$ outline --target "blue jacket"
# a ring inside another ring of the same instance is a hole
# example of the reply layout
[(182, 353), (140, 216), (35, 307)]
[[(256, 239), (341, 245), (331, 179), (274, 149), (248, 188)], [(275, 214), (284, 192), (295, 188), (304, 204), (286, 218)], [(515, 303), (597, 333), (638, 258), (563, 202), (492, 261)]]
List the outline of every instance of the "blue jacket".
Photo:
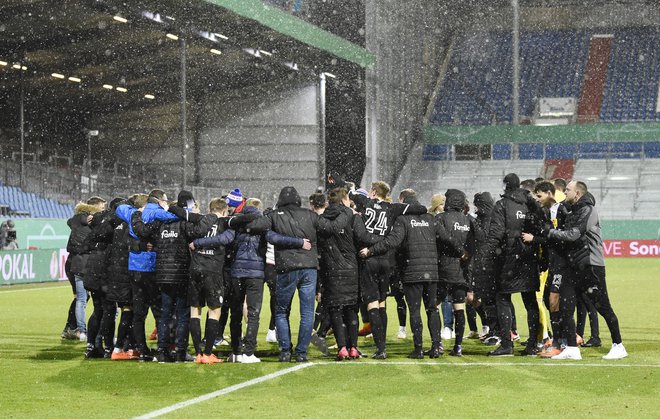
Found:
[[(149, 272), (155, 272), (156, 266), (156, 252), (142, 251), (130, 251), (128, 259), (128, 271)], [(144, 223), (149, 223), (158, 220), (166, 223), (179, 220), (177, 216), (165, 210), (155, 203), (148, 203), (143, 210), (141, 217)], [(139, 238), (135, 233), (131, 225), (131, 216), (138, 210), (130, 205), (125, 204), (118, 206), (115, 212), (120, 219), (128, 224), (129, 228), (129, 233), (132, 238), (139, 240)]]

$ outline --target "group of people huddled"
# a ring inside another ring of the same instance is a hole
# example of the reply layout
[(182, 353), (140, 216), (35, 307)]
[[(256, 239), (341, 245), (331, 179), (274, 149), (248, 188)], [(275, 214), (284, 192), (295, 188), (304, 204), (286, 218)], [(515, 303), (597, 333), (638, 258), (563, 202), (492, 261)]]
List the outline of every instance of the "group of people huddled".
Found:
[[(598, 313), (605, 317), (614, 345), (604, 359), (627, 357), (607, 291), (599, 220), (594, 199), (583, 182), (539, 179), (522, 182), (514, 173), (505, 176), (502, 197), (496, 203), (488, 191), (474, 194), (474, 216), (465, 193), (454, 188), (433, 197), (430, 209), (419, 203), (414, 189), (403, 189), (394, 203), (386, 182), (373, 182), (367, 192), (337, 175), (328, 177), (329, 189), (311, 194), (307, 209), (295, 187), (283, 187), (274, 207), (263, 210), (261, 200), (244, 198), (239, 188), (211, 201), (204, 216), (191, 193), (183, 189), (173, 203), (161, 189), (109, 202), (95, 196), (77, 206), (69, 224), (71, 231), (66, 269), (75, 295), (62, 337), (88, 342), (84, 357), (166, 362), (195, 362), (206, 365), (225, 361), (213, 352), (216, 344), (224, 341), (224, 330), (229, 320), (231, 352), (227, 362), (260, 363), (255, 353), (265, 283), (269, 286), (271, 316), (266, 341), (279, 343), (279, 362), (307, 362), (310, 343), (328, 355), (327, 337), (331, 331), (336, 341), (336, 360), (355, 359), (365, 356), (358, 348), (358, 334), (371, 334), (375, 345), (373, 359), (387, 359), (387, 296), (396, 297), (400, 338), (405, 338), (407, 309), (413, 337), (412, 359), (436, 358), (444, 354), (443, 337), (455, 339), (448, 355), (462, 356), (466, 316), (470, 327), (469, 337), (479, 337), (485, 344), (500, 345), (488, 354), (492, 356), (514, 355), (513, 341), (518, 338), (512, 294), (520, 293), (527, 313), (529, 336), (521, 353), (557, 359), (581, 359), (580, 346), (601, 346), (594, 324)], [(300, 321), (296, 346), (292, 343), (289, 316), (296, 289), (299, 301)], [(157, 349), (148, 348), (144, 322), (150, 308), (156, 320)], [(453, 334), (444, 335), (438, 306), (448, 302)], [(431, 344), (426, 351), (423, 343), (421, 304), (425, 309)], [(589, 310), (593, 337), (583, 343), (584, 315)], [(90, 295), (95, 309), (86, 324), (85, 307)], [(476, 312), (481, 319), (482, 333), (477, 333)], [(202, 332), (202, 312), (206, 306), (206, 321)], [(366, 326), (359, 330), (359, 311)], [(576, 328), (575, 309), (580, 305), (578, 323)], [(190, 355), (189, 339), (195, 351)]]

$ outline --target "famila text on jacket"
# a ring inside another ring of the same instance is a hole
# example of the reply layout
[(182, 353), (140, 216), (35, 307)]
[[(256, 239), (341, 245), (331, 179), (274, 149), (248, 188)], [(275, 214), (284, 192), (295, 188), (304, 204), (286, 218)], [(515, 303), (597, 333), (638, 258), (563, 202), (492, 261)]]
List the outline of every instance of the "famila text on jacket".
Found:
[(414, 227), (428, 227), (429, 225), (429, 223), (425, 221), (423, 221), (411, 220), (411, 226)]
[(163, 230), (161, 233), (161, 239), (164, 238), (174, 238), (178, 237), (178, 233), (174, 231)]

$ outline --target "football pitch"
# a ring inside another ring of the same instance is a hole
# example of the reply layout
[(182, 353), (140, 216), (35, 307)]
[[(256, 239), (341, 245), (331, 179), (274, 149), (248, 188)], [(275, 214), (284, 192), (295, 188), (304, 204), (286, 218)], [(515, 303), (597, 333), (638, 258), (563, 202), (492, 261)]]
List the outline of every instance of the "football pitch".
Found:
[[(537, 417), (541, 416), (660, 417), (660, 259), (609, 259), (607, 269), (608, 289), (621, 326), (623, 339), (630, 357), (608, 362), (600, 358), (609, 351), (610, 335), (604, 320), (600, 319), (602, 348), (582, 348), (583, 361), (554, 361), (520, 356), (492, 359), (485, 355), (491, 349), (475, 340), (465, 340), (463, 358), (443, 356), (439, 359), (411, 360), (405, 358), (412, 348), (410, 328), (406, 340), (396, 340), (396, 313), (393, 301), (389, 303), (388, 360), (376, 362), (367, 358), (339, 363), (311, 348), (309, 364), (282, 364), (277, 362), (277, 344), (264, 343), (270, 312), (264, 303), (257, 354), (263, 361), (258, 364), (166, 364), (83, 359), (84, 344), (59, 339), (73, 293), (67, 284), (0, 287), (0, 367), (1, 375), (0, 417), (155, 417), (161, 415), (172, 417), (411, 417)], [(373, 340), (360, 338), (361, 350), (367, 354), (374, 352)], [(519, 297), (515, 297), (519, 325), (525, 325), (524, 310)], [(297, 332), (297, 312), (292, 312), (293, 333)], [(221, 347), (221, 355), (228, 355), (227, 347)], [(525, 331), (520, 328), (522, 340), (527, 338)], [(430, 345), (427, 333), (424, 347)]]

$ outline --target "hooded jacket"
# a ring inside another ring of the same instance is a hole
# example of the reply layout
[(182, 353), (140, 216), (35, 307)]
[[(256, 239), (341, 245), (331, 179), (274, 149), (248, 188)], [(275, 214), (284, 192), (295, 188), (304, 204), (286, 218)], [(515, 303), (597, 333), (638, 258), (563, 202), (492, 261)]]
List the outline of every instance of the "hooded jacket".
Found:
[(83, 275), (84, 270), (88, 255), (88, 249), (86, 246), (86, 239), (91, 230), (87, 222), (88, 215), (92, 215), (99, 211), (97, 207), (83, 203), (78, 203), (74, 209), (74, 216), (69, 219), (67, 223), (71, 231), (67, 244), (67, 249), (71, 262), (70, 269), (73, 274), (79, 275)]
[(471, 250), (467, 251), (472, 254), (469, 266), (469, 276), (471, 283), (471, 288), (479, 298), (494, 297), (496, 292), (495, 278), (496, 274), (495, 265), (495, 256), (488, 253), (488, 246), (486, 240), (489, 232), (491, 216), (494, 205), (494, 200), (489, 192), (475, 193), (474, 200), (474, 204), (477, 208), (474, 226), (474, 239)]
[[(435, 216), (437, 223), (441, 224), (451, 237), (462, 249), (466, 249), (469, 243), (473, 240), (474, 228), (472, 217), (463, 213), (466, 197), (462, 191), (454, 189), (449, 189), (445, 194), (445, 203), (444, 212), (440, 213)], [(456, 257), (455, 253), (441, 242), (437, 241), (439, 281), (453, 284), (462, 284), (467, 286), (466, 279), (462, 265), (461, 257)]]
[(498, 292), (509, 293), (537, 291), (539, 287), (538, 246), (527, 245), (522, 242), (521, 236), (523, 231), (532, 233), (537, 230), (528, 224), (530, 218), (527, 201), (533, 199), (527, 190), (518, 188), (511, 190), (507, 189), (500, 200), (495, 204), (492, 212), (488, 235), (486, 241), (487, 248), (486, 258), (493, 261), (496, 275)]
[(559, 230), (553, 229), (548, 232), (548, 239), (562, 242), (567, 245), (568, 260), (575, 269), (583, 270), (590, 266), (605, 266), (602, 243), (601, 230), (598, 212), (595, 206), (595, 199), (591, 193), (587, 193), (578, 200), (578, 202), (571, 206), (570, 213), (566, 216), (564, 230)]
[(321, 263), (324, 269), (321, 275), (322, 299), (325, 307), (334, 307), (357, 304), (359, 292), (357, 249), (355, 244), (375, 244), (381, 238), (368, 232), (362, 219), (358, 214), (354, 215), (350, 209), (343, 205), (332, 203), (320, 217), (335, 221), (342, 213), (348, 216), (347, 220), (339, 232), (325, 232), (320, 234), (319, 247), (321, 258)]
[(277, 272), (283, 273), (301, 269), (318, 269), (318, 247), (317, 232), (324, 233), (338, 233), (348, 220), (348, 213), (342, 213), (334, 220), (320, 217), (314, 212), (308, 209), (301, 208), (301, 198), (294, 187), (284, 187), (281, 191), (277, 202), (276, 209), (261, 217), (247, 225), (247, 229), (253, 233), (262, 233), (268, 230), (272, 230), (277, 233), (285, 236), (309, 239), (312, 247), (310, 251), (299, 248), (286, 248), (275, 245), (275, 264)]

